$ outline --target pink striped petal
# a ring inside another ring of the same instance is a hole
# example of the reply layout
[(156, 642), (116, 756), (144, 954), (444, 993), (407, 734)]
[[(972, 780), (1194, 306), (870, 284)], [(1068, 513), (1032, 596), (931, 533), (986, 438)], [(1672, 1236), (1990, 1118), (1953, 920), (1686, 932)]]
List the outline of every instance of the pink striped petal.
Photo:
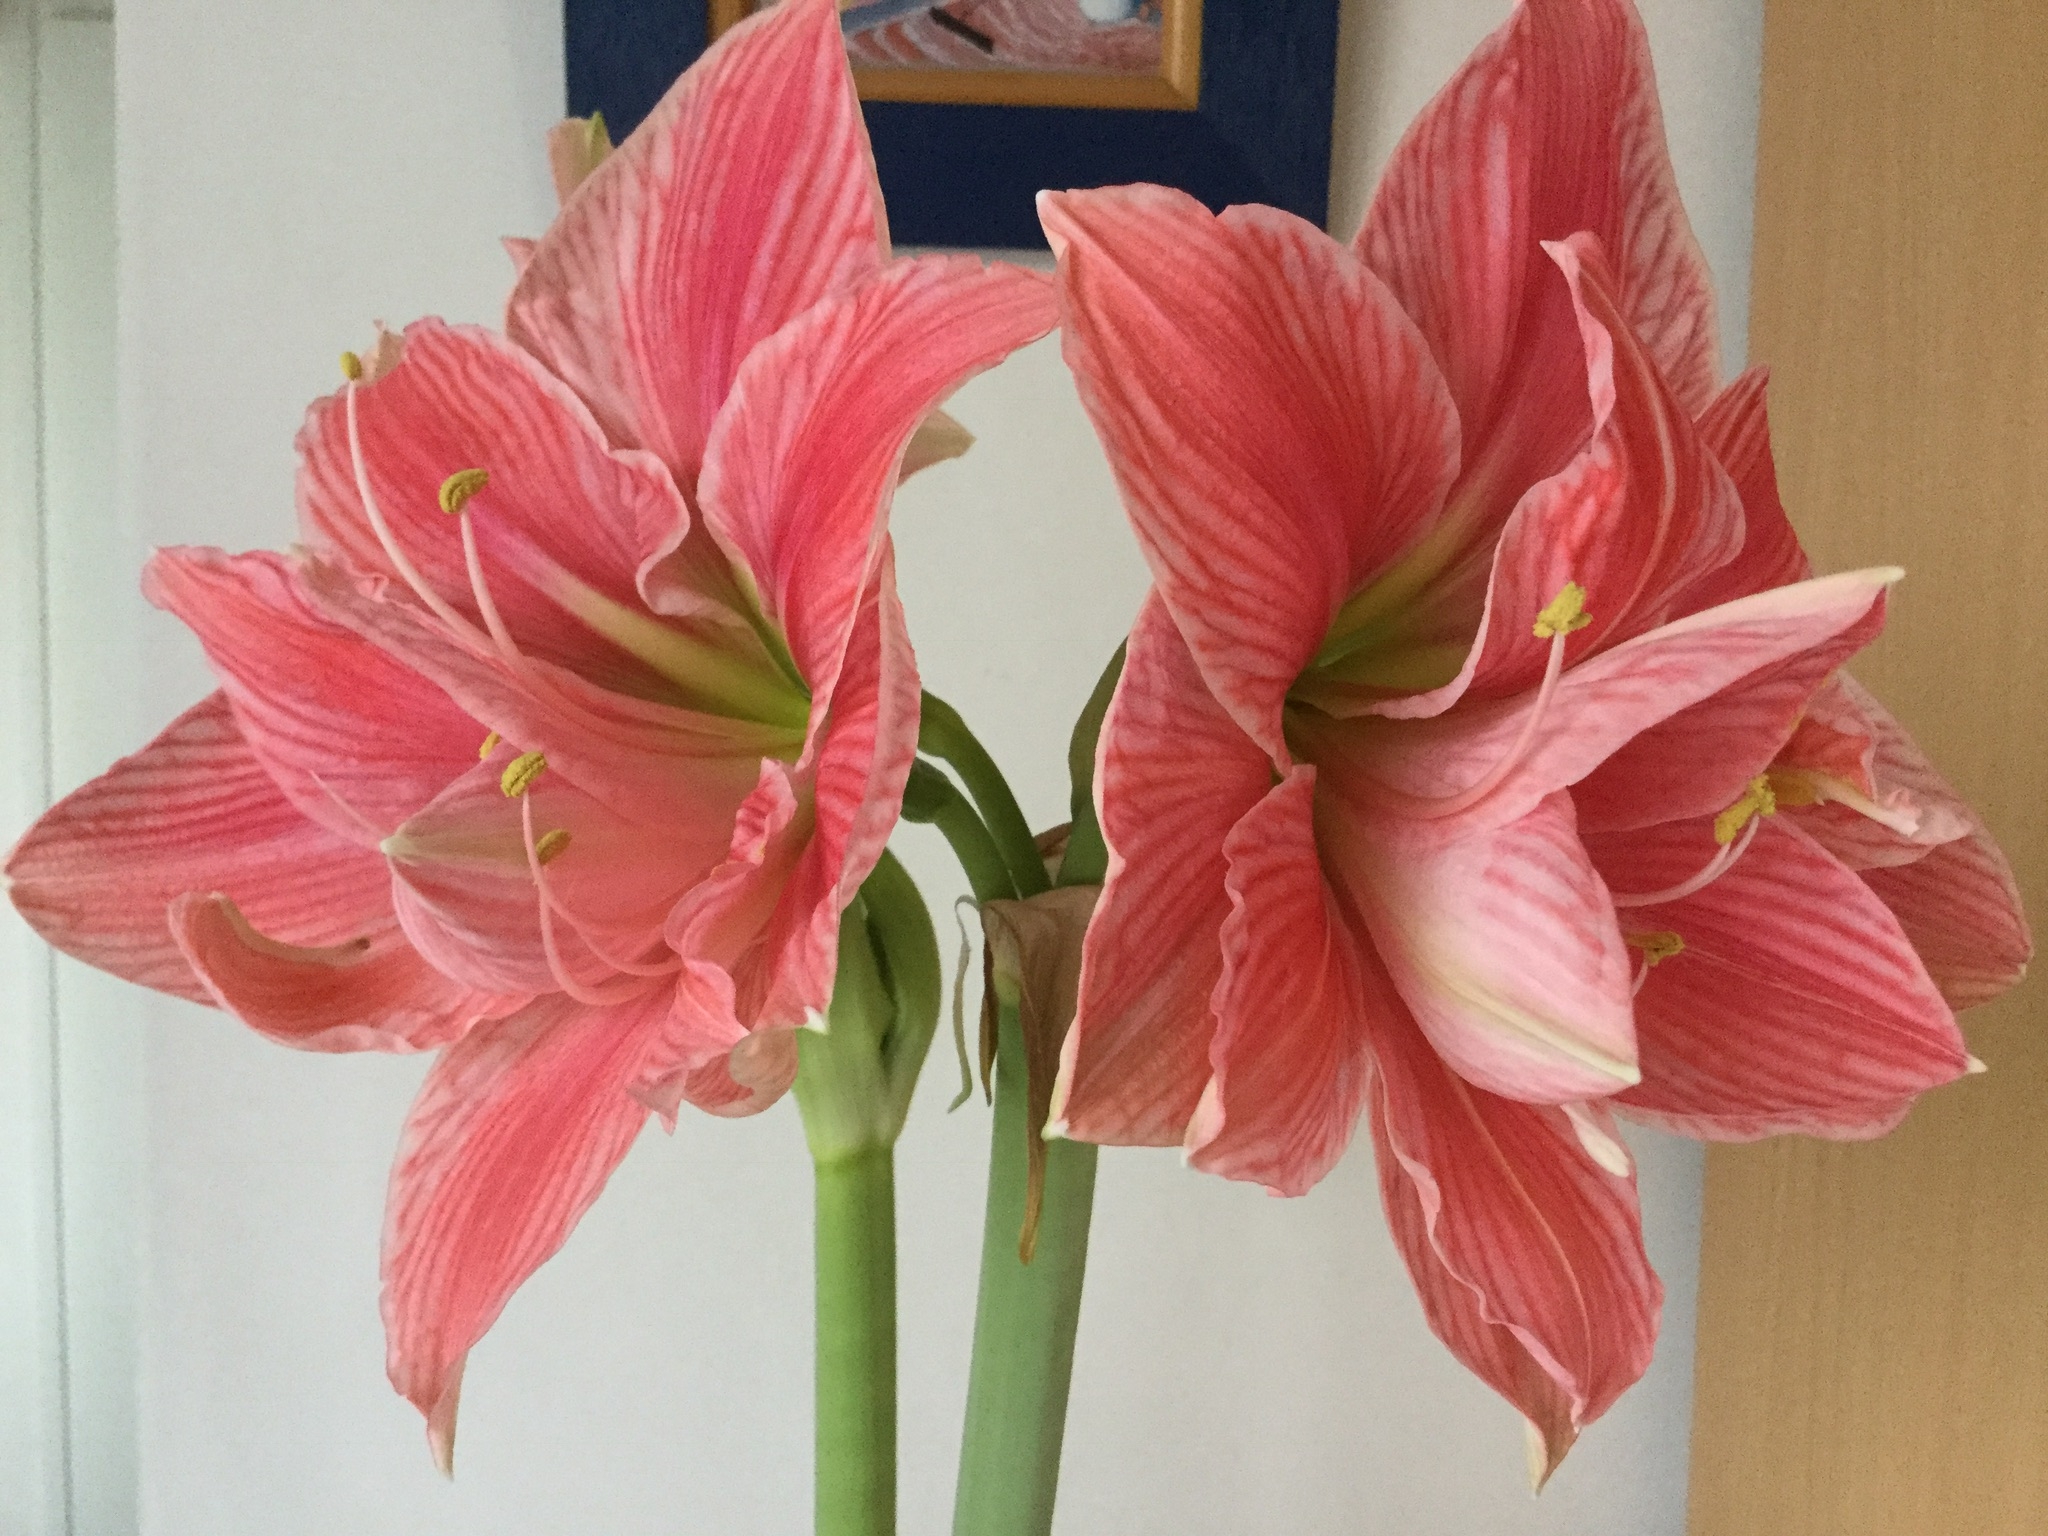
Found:
[(1582, 438), (1583, 409), (1570, 402), (1576, 345), (1568, 306), (1540, 254), (1541, 243), (1588, 230), (1615, 256), (1627, 319), (1688, 414), (1703, 410), (1718, 381), (1711, 280), (1679, 199), (1667, 151), (1647, 39), (1627, 0), (1527, 0), (1473, 55), (1410, 127), (1381, 179), (1357, 246), (1430, 340), (1465, 425), (1469, 468), (1483, 459), (1492, 482), (1517, 490), (1556, 471)]
[(1272, 784), (1270, 761), (1211, 697), (1160, 596), (1149, 594), (1131, 631), (1125, 669), (1099, 738), (1095, 794), (1110, 857), (1103, 893), (1085, 939), (1076, 1020), (1065, 1041), (1051, 1108), (1052, 1121), (1064, 1134), (1104, 1144), (1179, 1145), (1211, 1075), (1212, 996), (1222, 973), (1221, 929), (1231, 913), (1224, 846), (1232, 828), (1264, 798)]
[(1810, 578), (1812, 567), (1785, 513), (1779, 493), (1772, 454), (1766, 404), (1767, 368), (1751, 368), (1724, 387), (1701, 415), (1695, 425), (1701, 444), (1714, 456), (1735, 485), (1744, 510), (1745, 540), (1737, 556), (1690, 593), (1690, 601), (1702, 607)]
[(1519, 1101), (1557, 1104), (1606, 1096), (1639, 1080), (1630, 1003), (1632, 968), (1607, 893), (1578, 840), (1569, 796), (1560, 792), (1506, 826), (1456, 835), (1429, 823), (1368, 822), (1349, 816), (1339, 800), (1320, 819), (1322, 853), (1332, 881), (1356, 907), (1401, 997), (1437, 1052), (1469, 1083)]
[(443, 689), (470, 716), (520, 750), (542, 751), (555, 771), (622, 817), (650, 824), (726, 818), (752, 786), (761, 756), (796, 751), (801, 739), (793, 730), (689, 710), (609, 691), (545, 660), (530, 660), (523, 673), (456, 640), (415, 604), (398, 598), (389, 587), (323, 562), (307, 561), (294, 572), (300, 591), (311, 608)]
[(504, 1020), (474, 1030), (435, 1062), (408, 1119), (391, 1180), (384, 1237), (382, 1302), (391, 1384), (427, 1416), (430, 1445), (444, 1470), (452, 1464), (456, 1408), (464, 1361), (520, 1284), (560, 1248), (639, 1133), (647, 1111), (624, 1091), (648, 1035), (668, 1003), (659, 988), (623, 1007), (588, 1010), (562, 999), (543, 1000)]
[[(1938, 846), (1910, 864), (1864, 870), (1861, 878), (1894, 915), (1951, 1008), (1962, 1009), (1988, 1002), (2013, 987), (2025, 975), (2034, 947), (2009, 863), (1981, 825), (1965, 836)], [(1800, 815), (1795, 824), (1805, 827), (1809, 822)]]
[[(652, 1055), (639, 1089), (655, 1107), (672, 1114), (678, 1094), (723, 1113), (753, 1112), (774, 1102), (794, 1074), (794, 1054), (763, 1039), (802, 1026), (825, 1012), (834, 987), (841, 915), (872, 871), (896, 822), (916, 746), (920, 686), (894, 583), (893, 554), (885, 545), (881, 572), (863, 604), (814, 763), (798, 764), (799, 803), (775, 764), (739, 817), (727, 861), (677, 905), (669, 916), (668, 942), (686, 963), (668, 1033)], [(728, 1051), (736, 1097), (712, 1065)]]
[(882, 557), (887, 513), (907, 446), (929, 412), (964, 381), (1051, 328), (1057, 317), (1051, 286), (1040, 274), (955, 255), (894, 263), (879, 278), (821, 304), (756, 348), (739, 371), (705, 452), (700, 501), (706, 523), (750, 578), (767, 618), (779, 627), (813, 698), (813, 727), (828, 706), (855, 614)]
[[(465, 504), (489, 598), (524, 651), (568, 666), (596, 682), (654, 697), (671, 696), (675, 685), (585, 624), (566, 605), (575, 583), (629, 609), (640, 608), (637, 579), (642, 567), (677, 545), (689, 525), (688, 509), (665, 468), (646, 452), (614, 452), (581, 400), (518, 347), (484, 329), (422, 319), (406, 329), (400, 361), (378, 382), (355, 387), (363, 479), (403, 555), (437, 595), (481, 633), (485, 627), (466, 558), (460, 523), (440, 506), (440, 488), (453, 473), (481, 469), (490, 478)], [(313, 550), (361, 571), (402, 579), (366, 513), (350, 443), (345, 392), (315, 403), (298, 438), (301, 535)]]
[[(1820, 732), (1802, 730), (1790, 743), (1773, 771), (1788, 783), (1784, 799), (1799, 807), (1804, 829), (1854, 870), (1904, 865), (1921, 857), (1924, 850), (1960, 838), (1982, 824), (1895, 718), (1865, 688), (1843, 673), (1817, 695), (1810, 709), (1810, 719), (1826, 729)], [(1863, 749), (1853, 763), (1841, 761), (1859, 746)], [(1810, 796), (1821, 803), (1802, 804)]]
[(1558, 1465), (1584, 1426), (1599, 1417), (1648, 1368), (1664, 1293), (1644, 1254), (1634, 1178), (1607, 1172), (1586, 1153), (1565, 1111), (1503, 1100), (1469, 1085), (1444, 1065), (1413, 1028), (1375, 1030), (1378, 1082), (1370, 1103), (1381, 1190), (1388, 1220), (1433, 1330), (1458, 1359), (1521, 1412), (1532, 1428), (1532, 1470), (1539, 1485)]
[[(1743, 507), (1731, 479), (1702, 445), (1680, 401), (1657, 373), (1649, 352), (1627, 327), (1619, 286), (1596, 240), (1582, 234), (1545, 247), (1566, 276), (1583, 342), (1593, 412), (1591, 440), (1566, 469), (1529, 490), (1508, 520), (1495, 555), (1481, 635), (1468, 666), (1470, 692), (1484, 698), (1531, 687), (1542, 675), (1551, 645), (1532, 631), (1537, 615), (1573, 582), (1583, 589), (1587, 625), (1568, 640), (1568, 657), (1575, 663), (1699, 606), (1690, 596), (1740, 551), (1745, 537)], [(1388, 713), (1421, 713), (1420, 701), (1406, 701)]]
[(1364, 265), (1314, 227), (1277, 210), (1240, 206), (1216, 218), (1189, 196), (1153, 186), (1041, 196), (1040, 216), (1060, 257), (1064, 353), (1116, 473), (1124, 502), (1161, 593), (1218, 699), (1277, 762), (1288, 759), (1279, 720), (1285, 692), (1322, 645), (1341, 604), (1428, 533), (1458, 462), (1458, 428), (1447, 393), (1415, 329)]
[(616, 445), (649, 448), (668, 464), (687, 493), (693, 487), (714, 420), (750, 350), (811, 306), (877, 272), (887, 249), (888, 228), (832, 0), (786, 0), (723, 36), (677, 83), (639, 128), (587, 179), (536, 248), (508, 303), (505, 331), (581, 394)]
[[(1628, 909), (1621, 915), (1631, 931), (1676, 933), (1685, 948), (1649, 970), (1636, 1009), (1643, 1082), (1618, 1096), (1620, 1106), (1669, 1129), (1712, 1140), (1741, 1140), (1786, 1133), (1862, 1138), (1888, 1131), (1913, 1096), (1963, 1075), (1970, 1060), (1951, 1013), (1899, 924), (1870, 890), (1781, 814), (1766, 819), (1734, 866), (1702, 889), (1677, 901)], [(1710, 823), (1696, 821), (1587, 839), (1596, 866), (1614, 891), (1648, 893), (1674, 888), (1700, 871), (1719, 852)]]
[(1224, 843), (1230, 913), (1221, 930), (1222, 972), (1213, 997), (1217, 1026), (1209, 1049), (1215, 1072), (1187, 1130), (1185, 1143), (1194, 1167), (1263, 1184), (1277, 1194), (1303, 1195), (1333, 1167), (1348, 1146), (1366, 1095), (1370, 1067), (1367, 1052), (1367, 1012), (1398, 1020), (1404, 1011), (1385, 979), (1339, 913), (1318, 862), (1313, 820), (1315, 769), (1300, 766), (1234, 826)]
[(159, 550), (144, 572), (144, 591), (151, 601), (180, 618), (198, 635), (235, 711), (244, 740), (301, 813), (340, 837), (368, 847), (472, 765), (484, 729), (442, 690), (412, 669), (321, 615), (299, 592), (287, 557), (266, 552), (237, 555), (201, 548)]
[(281, 943), (315, 948), (347, 943), (390, 920), (389, 878), (382, 859), (342, 840), (308, 819), (285, 798), (244, 741), (225, 695), (218, 692), (186, 712), (147, 746), (63, 800), (35, 824), (10, 853), (6, 867), (10, 897), (32, 927), (59, 950), (130, 981), (202, 1002), (215, 1001), (174, 938), (167, 913), (173, 901), (189, 893), (219, 893), (232, 900), (252, 924)]
[(320, 1052), (372, 1051), (405, 1052), (436, 1048), (459, 1038), (479, 1020), (507, 1015), (530, 1001), (526, 995), (493, 995), (453, 981), (425, 962), (387, 913), (345, 943), (315, 947), (279, 943), (256, 930), (229, 897), (185, 893), (171, 902), (167, 919), (176, 943), (214, 1002), (262, 1034), (289, 1046)]
[[(1772, 669), (1814, 647), (1863, 644), (1881, 625), (1882, 596), (1898, 571), (1887, 569), (1827, 577), (1767, 592), (1672, 622), (1565, 671), (1529, 742), (1495, 790), (1455, 820), (1493, 826), (1523, 814), (1557, 789), (1578, 783), (1639, 735), (1689, 707), (1756, 677), (1755, 705), (1778, 702), (1767, 683)], [(1533, 692), (1514, 700), (1468, 703), (1433, 719), (1403, 722), (1302, 722), (1297, 734), (1314, 737), (1313, 759), (1327, 771), (1341, 763), (1345, 795), (1362, 808), (1378, 814), (1431, 815), (1428, 805), (1372, 794), (1375, 782), (1409, 797), (1447, 797), (1476, 785), (1513, 752), (1537, 703)], [(1782, 740), (1782, 720), (1769, 712), (1749, 723), (1732, 707), (1715, 725), (1737, 732), (1715, 748), (1747, 765), (1772, 739)]]

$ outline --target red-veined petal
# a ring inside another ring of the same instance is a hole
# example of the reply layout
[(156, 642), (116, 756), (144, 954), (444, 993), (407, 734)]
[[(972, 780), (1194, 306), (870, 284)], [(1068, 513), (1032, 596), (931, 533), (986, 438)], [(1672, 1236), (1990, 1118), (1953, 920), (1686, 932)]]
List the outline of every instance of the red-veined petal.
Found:
[(1744, 372), (1718, 393), (1695, 423), (1700, 442), (1719, 462), (1737, 489), (1744, 511), (1745, 539), (1739, 554), (1689, 594), (1691, 603), (1707, 606), (1811, 577), (1811, 565), (1791, 526), (1780, 499), (1770, 441), (1766, 403), (1767, 369), (1759, 365)]
[(1279, 718), (1285, 692), (1322, 645), (1340, 605), (1429, 531), (1458, 462), (1458, 424), (1420, 335), (1362, 263), (1312, 225), (1277, 210), (1240, 206), (1217, 218), (1187, 195), (1154, 186), (1042, 195), (1040, 216), (1059, 255), (1065, 355), (1105, 448), (1159, 590), (1217, 698), (1277, 762), (1287, 760)]
[(1367, 1011), (1376, 1008), (1399, 1018), (1402, 1007), (1342, 917), (1320, 870), (1313, 826), (1315, 769), (1300, 766), (1234, 826), (1224, 844), (1230, 913), (1221, 930), (1222, 972), (1214, 993), (1215, 1031), (1209, 1050), (1215, 1073), (1187, 1130), (1186, 1145), (1194, 1167), (1263, 1184), (1278, 1194), (1302, 1195), (1336, 1164), (1349, 1143), (1368, 1089)]
[(506, 331), (581, 395), (617, 445), (650, 448), (674, 470), (686, 493), (693, 487), (714, 419), (749, 351), (799, 314), (879, 270), (889, 239), (880, 191), (831, 0), (785, 0), (722, 37), (587, 180), (534, 250), (507, 305)]
[(648, 1111), (624, 1091), (651, 1028), (668, 1004), (666, 989), (609, 1009), (587, 1009), (561, 998), (543, 1000), (510, 1017), (474, 1030), (435, 1063), (408, 1118), (391, 1181), (384, 1236), (382, 1304), (391, 1384), (427, 1416), (430, 1444), (444, 1470), (452, 1463), (457, 1398), (466, 1354), (494, 1322), (517, 1287), (561, 1246), (636, 1138)]
[(1147, 597), (1130, 634), (1126, 665), (1099, 738), (1095, 793), (1109, 856), (1107, 879), (1084, 945), (1076, 1020), (1065, 1041), (1051, 1113), (1066, 1135), (1107, 1144), (1178, 1145), (1211, 1075), (1212, 995), (1221, 973), (1220, 931), (1230, 913), (1224, 846), (1232, 828), (1263, 799), (1272, 784), (1270, 761), (1211, 696), (1157, 592)]
[[(1711, 1140), (1741, 1140), (1786, 1133), (1858, 1138), (1888, 1131), (1915, 1095), (1963, 1075), (1970, 1059), (1951, 1013), (1898, 923), (1875, 895), (1783, 815), (1766, 818), (1735, 863), (1703, 889), (1678, 900), (1623, 912), (1630, 931), (1676, 933), (1684, 948), (1652, 966), (1636, 1002), (1642, 1083), (1618, 1095), (1618, 1105), (1667, 1128)], [(1676, 821), (1661, 827), (1588, 838), (1588, 847), (1605, 881), (1617, 892), (1653, 892), (1674, 888), (1697, 873), (1718, 851), (1710, 824)]]
[(1965, 836), (1940, 845), (1913, 863), (1865, 870), (1860, 877), (1895, 916), (1950, 1006), (1959, 1010), (1985, 1003), (2007, 991), (2024, 976), (2034, 948), (2009, 863), (1989, 834), (1980, 827)]

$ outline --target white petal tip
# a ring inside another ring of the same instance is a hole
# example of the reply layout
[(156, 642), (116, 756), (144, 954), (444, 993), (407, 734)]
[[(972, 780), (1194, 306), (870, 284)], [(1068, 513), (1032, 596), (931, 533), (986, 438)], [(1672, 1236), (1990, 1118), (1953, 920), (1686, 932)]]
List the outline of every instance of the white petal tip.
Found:
[(1048, 1121), (1042, 1132), (1042, 1139), (1049, 1141), (1069, 1139), (1069, 1123), (1063, 1118), (1055, 1118)]
[(1988, 1064), (1973, 1055), (1966, 1057), (1965, 1075), (1980, 1075), (1989, 1072)]
[(829, 1034), (829, 1023), (825, 1014), (818, 1009), (809, 1009), (806, 1014), (802, 1028), (821, 1035)]

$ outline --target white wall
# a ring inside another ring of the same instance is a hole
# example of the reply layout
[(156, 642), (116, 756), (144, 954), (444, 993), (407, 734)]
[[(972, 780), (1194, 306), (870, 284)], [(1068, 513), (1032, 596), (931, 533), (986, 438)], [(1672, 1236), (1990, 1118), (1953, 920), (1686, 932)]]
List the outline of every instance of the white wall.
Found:
[[(420, 1062), (294, 1056), (202, 1010), (111, 987), (96, 1018), (146, 1062), (140, 1507), (150, 1536), (790, 1533), (809, 1518), (808, 1169), (792, 1107), (743, 1124), (688, 1118), (674, 1139), (648, 1134), (564, 1254), (530, 1283), (471, 1361), (455, 1485), (432, 1474), (415, 1414), (383, 1385), (375, 1259), (386, 1165)], [(492, 318), (508, 277), (495, 236), (540, 229), (551, 207), (538, 139), (560, 104), (559, 0), (124, 0), (119, 41), (123, 445), (119, 510), (65, 557), (74, 594), (54, 633), (74, 688), (99, 685), (60, 743), (60, 788), (132, 745), (207, 686), (195, 644), (133, 595), (133, 575), (150, 543), (280, 544), (291, 536), (291, 438), (301, 410), (376, 317)], [(1699, 1163), (1689, 1148), (1641, 1144), (1651, 1248), (1672, 1290), (1663, 1355), (1647, 1380), (1590, 1435), (1539, 1502), (1525, 1492), (1518, 1422), (1430, 1339), (1382, 1227), (1367, 1158), (1356, 1155), (1308, 1199), (1288, 1203), (1183, 1172), (1171, 1153), (1105, 1157), (1061, 1521), (1067, 1533), (1676, 1536), (1682, 1525)], [(982, 437), (969, 462), (932, 471), (898, 501), (904, 591), (928, 680), (978, 723), (1041, 823), (1062, 819), (1064, 729), (1133, 608), (1143, 581), (1100, 457), (1049, 343), (964, 391), (956, 410)], [(904, 1531), (945, 1529), (969, 1334), (986, 1131), (980, 1110), (942, 1116), (953, 1073), (941, 1044), (902, 1155)], [(1760, 0), (1649, 5), (1684, 180), (1710, 254), (1734, 295), (1746, 274)], [(1400, 124), (1506, 7), (1501, 0), (1347, 0), (1337, 217), (1347, 227)], [(958, 883), (920, 828), (900, 840), (941, 915)]]

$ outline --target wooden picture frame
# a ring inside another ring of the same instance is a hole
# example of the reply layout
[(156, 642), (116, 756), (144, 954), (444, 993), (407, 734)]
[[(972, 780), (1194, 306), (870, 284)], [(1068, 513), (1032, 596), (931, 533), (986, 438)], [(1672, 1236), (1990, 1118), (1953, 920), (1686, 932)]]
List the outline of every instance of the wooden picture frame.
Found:
[[(1202, 0), (1154, 0), (1161, 8), (1161, 57), (1158, 71), (1147, 74), (990, 67), (974, 70), (948, 67), (882, 66), (856, 61), (853, 72), (863, 101), (1114, 109), (1194, 110), (1199, 101)], [(712, 40), (760, 7), (761, 0), (708, 0), (708, 29)]]
[[(1172, 98), (1125, 104), (1101, 98), (1104, 86), (1133, 82), (1095, 79), (1084, 89), (1052, 71), (1040, 72), (1038, 90), (1069, 94), (1029, 105), (1006, 99), (907, 99), (876, 94), (894, 83), (863, 80), (864, 110), (895, 240), (909, 246), (1025, 249), (1045, 247), (1033, 205), (1037, 190), (1152, 182), (1181, 188), (1214, 208), (1253, 201), (1283, 208), (1321, 225), (1327, 213), (1339, 0), (1200, 0), (1199, 5), (1168, 12), (1199, 33), (1161, 51), (1183, 61), (1174, 75), (1136, 82)], [(714, 5), (728, 26), (751, 5), (723, 0), (564, 0), (568, 97), (573, 115), (602, 110), (616, 138), (628, 133), (714, 37)], [(1012, 89), (1022, 71), (919, 69), (905, 72), (971, 82), (990, 74)], [(973, 92), (984, 86), (923, 83), (920, 89)]]

